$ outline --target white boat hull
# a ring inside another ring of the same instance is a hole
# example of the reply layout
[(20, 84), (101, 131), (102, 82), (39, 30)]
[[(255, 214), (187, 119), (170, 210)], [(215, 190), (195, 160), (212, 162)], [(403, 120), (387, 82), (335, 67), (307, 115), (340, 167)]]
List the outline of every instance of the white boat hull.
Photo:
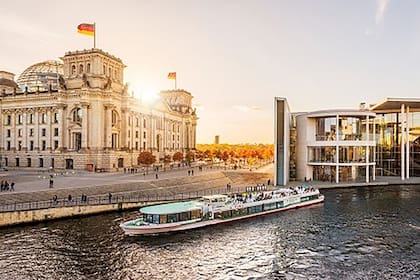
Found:
[(221, 219), (212, 219), (203, 221), (200, 219), (174, 223), (160, 224), (143, 225), (139, 226), (127, 225), (130, 221), (119, 225), (124, 230), (125, 234), (132, 236), (141, 235), (150, 235), (162, 233), (181, 231), (204, 227), (211, 225), (221, 224), (229, 222), (251, 218), (275, 213), (288, 210), (307, 206), (324, 202), (324, 196), (320, 194), (319, 198), (303, 202), (293, 204), (280, 208), (246, 215), (229, 218)]

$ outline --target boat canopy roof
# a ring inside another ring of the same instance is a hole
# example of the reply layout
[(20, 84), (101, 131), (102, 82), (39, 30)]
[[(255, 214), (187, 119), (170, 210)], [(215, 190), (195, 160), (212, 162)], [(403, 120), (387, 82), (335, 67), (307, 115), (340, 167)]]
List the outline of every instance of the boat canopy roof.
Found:
[(216, 201), (222, 201), (227, 199), (227, 195), (220, 194), (217, 194), (213, 195), (203, 196), (204, 201), (205, 200)]
[(141, 213), (146, 214), (150, 214), (161, 215), (179, 213), (192, 211), (201, 209), (202, 204), (200, 202), (196, 201), (188, 201), (186, 202), (178, 202), (162, 204), (143, 207), (140, 210)]

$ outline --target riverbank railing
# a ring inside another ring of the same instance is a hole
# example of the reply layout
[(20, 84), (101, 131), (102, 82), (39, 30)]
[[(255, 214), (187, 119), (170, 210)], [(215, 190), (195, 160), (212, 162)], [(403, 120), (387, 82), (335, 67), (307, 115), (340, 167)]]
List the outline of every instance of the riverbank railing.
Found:
[(200, 190), (175, 194), (164, 194), (146, 195), (133, 192), (123, 193), (112, 193), (110, 197), (109, 194), (104, 194), (92, 196), (78, 197), (72, 198), (71, 200), (63, 198), (38, 201), (22, 202), (17, 202), (10, 204), (0, 205), (0, 212), (7, 212), (24, 211), (57, 208), (81, 206), (88, 206), (123, 203), (160, 202), (197, 199), (207, 195), (241, 193), (249, 191), (257, 191), (256, 187), (233, 187), (229, 188), (226, 187), (222, 188)]

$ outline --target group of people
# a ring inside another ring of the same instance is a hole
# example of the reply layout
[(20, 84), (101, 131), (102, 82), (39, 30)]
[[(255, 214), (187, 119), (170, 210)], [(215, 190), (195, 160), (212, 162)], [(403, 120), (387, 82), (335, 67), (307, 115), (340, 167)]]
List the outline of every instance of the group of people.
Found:
[(264, 191), (267, 190), (267, 186), (264, 184), (260, 185), (260, 184), (255, 185), (257, 186), (247, 186), (246, 188), (246, 192)]
[(190, 169), (192, 170), (188, 170), (188, 176), (193, 176), (194, 174), (194, 169)]
[(3, 180), (0, 182), (0, 186), (1, 192), (6, 191), (15, 191), (15, 183), (13, 182), (12, 181), (9, 185), (8, 181), (3, 181)]

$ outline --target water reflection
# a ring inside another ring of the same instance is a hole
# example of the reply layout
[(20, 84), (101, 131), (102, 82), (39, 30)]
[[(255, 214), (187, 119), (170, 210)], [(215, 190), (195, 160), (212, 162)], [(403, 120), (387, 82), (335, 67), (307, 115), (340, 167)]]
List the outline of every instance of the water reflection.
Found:
[(331, 190), (324, 191), (326, 198), (325, 204), (286, 212), (261, 218), (163, 236), (130, 238), (124, 236), (118, 227), (119, 221), (135, 213), (115, 213), (85, 218), (51, 222), (44, 224), (0, 230), (0, 279), (309, 279), (350, 279), (365, 278), (412, 279), (419, 278), (420, 232), (420, 186), (402, 186)]

